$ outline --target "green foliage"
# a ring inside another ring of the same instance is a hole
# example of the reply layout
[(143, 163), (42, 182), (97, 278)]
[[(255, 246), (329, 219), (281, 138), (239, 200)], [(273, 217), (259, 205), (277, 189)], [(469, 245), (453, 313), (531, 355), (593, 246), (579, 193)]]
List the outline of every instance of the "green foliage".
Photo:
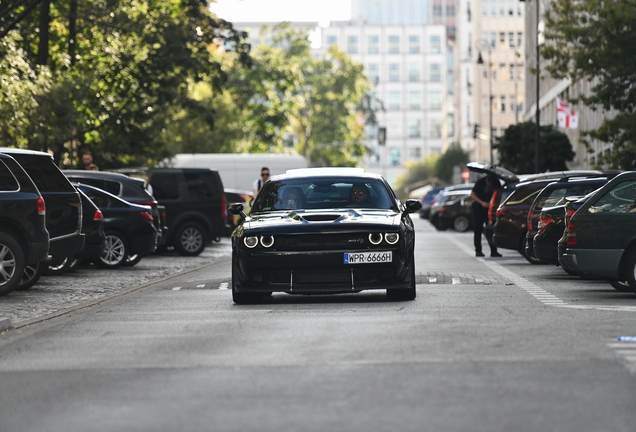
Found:
[(620, 0), (614, 1), (592, 0), (581, 1), (573, 0), (556, 0), (551, 3), (551, 8), (546, 17), (545, 43), (542, 49), (542, 55), (549, 61), (546, 69), (556, 78), (570, 78), (575, 82), (579, 80), (590, 80), (592, 84), (591, 95), (579, 97), (583, 103), (593, 109), (600, 109), (612, 113), (597, 130), (586, 131), (585, 135), (590, 138), (612, 143), (615, 149), (601, 161), (611, 167), (621, 169), (634, 169), (636, 165), (636, 93), (635, 88), (636, 52), (634, 48), (636, 44), (636, 0)]
[[(521, 173), (530, 173), (535, 172), (535, 149), (536, 145), (535, 138), (536, 131), (534, 122), (526, 122), (509, 126), (501, 137), (496, 137), (493, 146), (499, 156), (499, 164), (514, 172)], [(552, 126), (540, 126), (539, 148), (539, 172), (550, 171), (567, 170), (567, 161), (572, 161), (574, 157), (572, 146), (567, 136)]]
[(427, 155), (423, 160), (409, 162), (405, 163), (406, 171), (397, 177), (394, 190), (400, 199), (406, 198), (406, 194), (404, 190), (406, 186), (416, 183), (431, 179), (435, 176), (436, 166), (441, 156), (438, 154)]
[(435, 176), (439, 179), (446, 182), (451, 183), (453, 182), (453, 171), (455, 167), (464, 168), (469, 161), (469, 153), (465, 151), (458, 144), (453, 144), (447, 149), (445, 153), (440, 156), (435, 167)]
[[(50, 71), (49, 86), (38, 85), (31, 95), (32, 102), (24, 116), (29, 120), (18, 128), (8, 128), (8, 117), (0, 115), (1, 145), (21, 145), (32, 148), (52, 151), (55, 158), (65, 164), (77, 164), (79, 152), (91, 149), (100, 168), (153, 164), (171, 153), (171, 143), (165, 143), (167, 125), (175, 119), (209, 127), (214, 126), (215, 112), (213, 107), (191, 97), (192, 86), (199, 82), (207, 82), (212, 89), (220, 90), (228, 78), (220, 62), (213, 60), (212, 52), (220, 45), (231, 46), (239, 64), (249, 65), (249, 46), (244, 43), (245, 35), (232, 29), (231, 24), (214, 18), (208, 10), (208, 2), (204, 0), (138, 0), (131, 2), (108, 0), (96, 0), (89, 2), (79, 2), (76, 22), (77, 32), (71, 52), (69, 45), (69, 28), (71, 23), (67, 2), (52, 2), (49, 32), (49, 48), (48, 67), (41, 69)], [(12, 41), (31, 70), (35, 70), (38, 51), (38, 10), (34, 10), (11, 34)], [(2, 76), (15, 74), (13, 64), (8, 62), (9, 73), (2, 69)], [(2, 111), (13, 110), (14, 104), (2, 107)]]

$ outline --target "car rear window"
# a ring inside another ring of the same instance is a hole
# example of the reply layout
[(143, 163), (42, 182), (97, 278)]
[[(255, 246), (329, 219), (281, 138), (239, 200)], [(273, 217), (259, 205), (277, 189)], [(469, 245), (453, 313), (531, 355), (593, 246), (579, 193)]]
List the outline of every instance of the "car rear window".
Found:
[(179, 199), (179, 182), (176, 174), (166, 173), (153, 173), (151, 177), (151, 185), (153, 189), (153, 195), (157, 200), (168, 199)]
[(0, 161), (0, 191), (6, 192), (10, 192), (19, 190), (19, 185), (16, 179), (10, 170), (3, 161)]
[(502, 205), (518, 205), (526, 203), (531, 204), (534, 199), (539, 192), (546, 186), (546, 183), (540, 183), (536, 184), (528, 184), (517, 188), (513, 191)]
[(41, 192), (72, 192), (76, 193), (76, 190), (67, 178), (55, 164), (52, 158), (44, 156), (24, 154), (11, 154), (22, 166), (32, 179)]

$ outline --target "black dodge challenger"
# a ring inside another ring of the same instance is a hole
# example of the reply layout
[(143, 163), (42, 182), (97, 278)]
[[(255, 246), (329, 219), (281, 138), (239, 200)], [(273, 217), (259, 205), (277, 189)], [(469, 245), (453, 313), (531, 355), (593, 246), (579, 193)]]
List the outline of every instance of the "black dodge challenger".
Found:
[(409, 213), (418, 212), (422, 204), (417, 200), (408, 200), (404, 203), (397, 199), (391, 187), (381, 176), (353, 168), (310, 168), (289, 171), (285, 174), (272, 177), (263, 187), (254, 201), (249, 216), (244, 213), (242, 203), (230, 204), (229, 212), (243, 216), (244, 221), (232, 233), (232, 287), (233, 301), (238, 304), (258, 303), (273, 292), (285, 292), (291, 294), (321, 294), (351, 292), (373, 289), (386, 289), (389, 300), (411, 300), (416, 298), (414, 252), (414, 228)]

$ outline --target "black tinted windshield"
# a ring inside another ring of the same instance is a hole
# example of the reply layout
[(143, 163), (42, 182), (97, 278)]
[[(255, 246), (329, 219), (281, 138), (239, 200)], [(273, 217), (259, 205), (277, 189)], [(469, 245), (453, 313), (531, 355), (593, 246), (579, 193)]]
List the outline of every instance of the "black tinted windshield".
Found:
[(382, 181), (373, 179), (347, 178), (303, 178), (268, 181), (263, 187), (254, 202), (251, 213), (257, 213), (280, 210), (311, 209), (358, 208), (385, 209), (396, 209), (396, 204), (390, 192)]

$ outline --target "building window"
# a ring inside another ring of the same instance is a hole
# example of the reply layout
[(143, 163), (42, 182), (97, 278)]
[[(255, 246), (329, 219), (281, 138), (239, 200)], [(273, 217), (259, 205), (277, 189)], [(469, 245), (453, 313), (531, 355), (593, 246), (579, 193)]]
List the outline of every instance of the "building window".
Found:
[(441, 51), (441, 38), (439, 35), (435, 35), (430, 37), (430, 52), (433, 53), (440, 53)]
[(429, 92), (429, 108), (432, 110), (440, 110), (442, 107), (442, 95), (440, 91), (433, 91)]
[(411, 63), (408, 65), (409, 69), (409, 81), (414, 82), (419, 82), (421, 78), (420, 67), (421, 66), (417, 63)]
[(509, 48), (513, 49), (514, 47), (515, 49), (515, 33), (513, 32), (509, 32), (508, 35), (508, 40)]
[(506, 81), (507, 67), (505, 63), (501, 63), (500, 65), (499, 63), (500, 81)]
[(391, 110), (400, 110), (401, 100), (401, 95), (399, 91), (392, 91), (388, 93), (388, 109)]
[(402, 131), (402, 117), (397, 117), (393, 118), (389, 117), (387, 121), (387, 139), (401, 138), (403, 134)]
[(517, 45), (518, 47), (522, 47), (523, 43), (523, 34), (522, 32), (518, 32), (517, 35)]
[(515, 66), (514, 64), (510, 64), (509, 66), (508, 79), (511, 81), (513, 81), (515, 76)]
[(505, 96), (501, 96), (500, 99), (500, 111), (501, 113), (505, 113), (506, 111), (506, 98)]
[(422, 155), (421, 147), (411, 147), (407, 150), (409, 150), (409, 160), (417, 160), (421, 159)]
[(490, 32), (490, 36), (489, 38), (491, 46), (491, 49), (495, 49), (496, 47), (496, 43), (497, 33), (495, 32)]
[(455, 15), (455, 6), (454, 4), (450, 4), (446, 6), (447, 17), (454, 17)]
[(367, 52), (371, 54), (374, 54), (379, 53), (379, 36), (368, 36), (368, 43)]
[(500, 32), (499, 35), (499, 47), (501, 48), (505, 47), (506, 41), (506, 36), (505, 32)]
[(336, 36), (327, 36), (327, 46), (337, 45), (338, 43), (338, 37)]
[(418, 91), (413, 91), (408, 93), (408, 105), (409, 109), (414, 110), (420, 110), (421, 108), (421, 93)]
[(400, 40), (399, 36), (389, 36), (388, 40), (389, 42), (388, 52), (392, 54), (395, 54), (400, 52)]
[(379, 80), (379, 65), (376, 63), (369, 63), (367, 66), (367, 75), (369, 79), (372, 83), (377, 83)]
[(430, 122), (430, 137), (433, 138), (441, 138), (442, 134), (442, 124), (440, 120), (438, 119), (431, 119)]
[(488, 15), (489, 2), (486, 0), (485, 0), (481, 2), (481, 12), (483, 17), (487, 17)]
[(348, 41), (347, 46), (347, 52), (350, 54), (354, 54), (358, 53), (358, 37), (356, 36), (348, 36), (347, 41)]
[(408, 124), (408, 134), (409, 138), (417, 138), (421, 137), (421, 120), (419, 119), (409, 119)]
[(517, 113), (517, 104), (515, 98), (515, 96), (510, 96), (510, 107), (511, 113)]
[(417, 35), (410, 35), (409, 38), (409, 53), (414, 53), (412, 54), (420, 53), (420, 37)]
[(399, 64), (393, 63), (394, 64), (389, 64), (389, 81), (394, 82), (396, 82), (400, 81), (400, 71)]
[(401, 149), (398, 147), (390, 147), (389, 150), (388, 160), (388, 164), (392, 166), (396, 166), (401, 164)]
[(430, 64), (430, 81), (433, 82), (440, 82), (441, 80), (441, 65), (437, 63), (434, 63)]
[(442, 6), (439, 4), (435, 4), (433, 7), (433, 15), (436, 17), (441, 17), (442, 15)]

